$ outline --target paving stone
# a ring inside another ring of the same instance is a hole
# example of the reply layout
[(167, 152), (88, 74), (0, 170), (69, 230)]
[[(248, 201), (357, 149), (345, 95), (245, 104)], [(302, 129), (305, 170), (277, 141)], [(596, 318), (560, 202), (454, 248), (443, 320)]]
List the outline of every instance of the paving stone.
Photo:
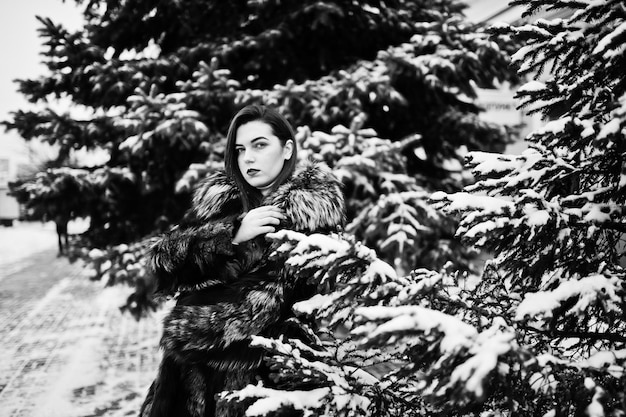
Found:
[(69, 264), (66, 258), (57, 258), (53, 250), (34, 254), (27, 262), (20, 260), (19, 264), (0, 265), (0, 385), (0, 417), (43, 416), (41, 417), (136, 416), (146, 390), (156, 373), (159, 361), (158, 340), (161, 333), (160, 319), (162, 311), (138, 322), (130, 315), (121, 313), (118, 308), (131, 288), (102, 288), (101, 283), (91, 281), (85, 276), (81, 263)]

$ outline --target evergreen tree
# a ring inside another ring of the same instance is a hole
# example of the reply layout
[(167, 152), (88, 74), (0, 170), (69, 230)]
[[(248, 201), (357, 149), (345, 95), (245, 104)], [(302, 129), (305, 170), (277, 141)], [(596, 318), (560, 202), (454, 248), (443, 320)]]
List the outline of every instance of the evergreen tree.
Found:
[[(402, 277), (369, 250), (348, 236), (306, 236), (280, 232), (272, 235), (283, 242), (281, 255), (301, 278), (320, 283), (321, 294), (296, 305), (301, 318), (316, 317), (320, 330), (313, 327), (309, 345), (299, 341), (256, 338), (254, 343), (270, 351), (276, 380), (272, 386), (251, 386), (227, 395), (231, 401), (251, 400), (250, 415), (273, 415), (295, 410), (304, 415), (403, 415), (620, 416), (626, 413), (626, 277), (624, 270), (624, 242), (626, 99), (626, 10), (621, 1), (574, 1), (520, 0), (514, 3), (527, 5), (526, 18), (538, 9), (563, 11), (564, 19), (542, 20), (516, 27), (497, 26), (496, 32), (511, 33), (525, 44), (514, 56), (521, 74), (540, 78), (544, 69), (549, 69), (546, 81), (530, 81), (518, 90), (522, 105), (552, 120), (528, 136), (530, 148), (519, 156), (471, 151), (466, 159), (477, 181), (460, 192), (432, 194), (433, 205), (461, 217), (458, 233), (466, 242), (493, 254), (480, 277), (444, 270), (417, 269)], [(337, 331), (349, 336), (336, 339)]]
[[(455, 221), (434, 212), (426, 200), (432, 190), (458, 191), (468, 180), (460, 165), (467, 150), (499, 150), (509, 138), (499, 127), (478, 120), (479, 109), (473, 102), (476, 86), (491, 87), (495, 82), (516, 79), (507, 66), (512, 44), (507, 34), (492, 38), (463, 20), (462, 5), (454, 0), (334, 1), (236, 1), (232, 2), (184, 1), (93, 0), (76, 2), (84, 8), (85, 28), (73, 34), (48, 19), (41, 19), (49, 74), (39, 79), (19, 81), (20, 89), (33, 103), (66, 96), (81, 110), (82, 117), (51, 111), (17, 111), (7, 124), (28, 140), (38, 139), (60, 146), (60, 161), (72, 154), (73, 149), (106, 149), (111, 157), (104, 165), (82, 172), (51, 170), (46, 176), (80, 175), (94, 198), (87, 207), (79, 198), (72, 212), (90, 216), (91, 222), (77, 253), (96, 255), (94, 273), (96, 278), (106, 274), (114, 282), (149, 278), (140, 260), (153, 235), (179, 220), (188, 206), (189, 193), (196, 180), (222, 164), (225, 130), (232, 115), (246, 103), (261, 102), (277, 106), (298, 128), (303, 154), (324, 160), (338, 171), (345, 183), (352, 232), (403, 271), (419, 266), (438, 268), (449, 262), (471, 271), (471, 256), (454, 240)], [(26, 186), (31, 206), (47, 204), (36, 180)], [(134, 250), (124, 258), (119, 251)]]

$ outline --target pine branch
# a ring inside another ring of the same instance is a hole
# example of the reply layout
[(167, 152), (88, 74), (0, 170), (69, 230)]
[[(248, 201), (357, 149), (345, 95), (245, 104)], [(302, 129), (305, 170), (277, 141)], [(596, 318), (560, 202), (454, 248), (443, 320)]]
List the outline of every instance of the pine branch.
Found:
[(568, 338), (575, 338), (586, 339), (594, 341), (605, 340), (605, 341), (626, 343), (626, 336), (620, 334), (614, 333), (586, 332), (553, 330), (546, 330), (526, 325), (520, 327), (521, 329), (544, 335), (551, 337)]
[[(611, 221), (607, 221), (605, 222), (601, 222), (603, 223), (596, 225), (600, 228), (614, 230), (619, 232), (626, 233), (626, 223), (615, 222)], [(583, 226), (588, 227), (588, 223)], [(583, 224), (578, 224), (581, 225)]]

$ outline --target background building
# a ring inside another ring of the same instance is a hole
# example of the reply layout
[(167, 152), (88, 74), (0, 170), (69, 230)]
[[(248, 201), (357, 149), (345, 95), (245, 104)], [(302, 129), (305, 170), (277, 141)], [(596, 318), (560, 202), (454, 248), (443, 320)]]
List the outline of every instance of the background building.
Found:
[[(527, 134), (539, 128), (544, 123), (540, 115), (529, 115), (522, 109), (517, 109), (519, 102), (515, 98), (516, 89), (508, 85), (502, 85), (500, 89), (478, 89), (477, 103), (487, 111), (480, 115), (484, 120), (510, 126), (520, 126), (520, 138), (525, 138)], [(522, 17), (523, 7), (509, 5), (504, 1), (498, 3), (488, 0), (469, 0), (466, 14), (470, 21), (487, 25), (499, 23), (515, 24), (523, 24), (527, 19)], [(568, 12), (560, 11), (542, 11), (533, 16), (533, 20), (540, 18), (553, 19), (567, 16)], [(522, 140), (507, 147), (507, 153), (519, 153), (527, 147), (526, 143)], [(541, 79), (549, 77), (549, 71), (545, 71)]]

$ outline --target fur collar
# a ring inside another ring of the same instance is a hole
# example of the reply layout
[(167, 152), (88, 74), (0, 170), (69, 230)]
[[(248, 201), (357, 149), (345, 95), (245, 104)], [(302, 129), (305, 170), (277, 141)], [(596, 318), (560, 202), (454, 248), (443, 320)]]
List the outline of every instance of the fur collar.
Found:
[[(298, 231), (312, 232), (319, 230), (329, 231), (334, 230), (345, 223), (345, 207), (340, 181), (335, 177), (327, 166), (320, 163), (308, 162), (298, 166), (292, 177), (275, 191), (264, 197), (261, 205), (275, 205), (284, 211), (288, 220), (284, 227)], [(234, 214), (241, 214), (239, 191), (234, 181), (226, 175), (224, 171), (218, 171), (207, 177), (198, 185), (193, 196), (193, 208), (197, 217), (203, 220), (216, 220)], [(239, 212), (233, 213), (235, 207), (239, 208)]]

